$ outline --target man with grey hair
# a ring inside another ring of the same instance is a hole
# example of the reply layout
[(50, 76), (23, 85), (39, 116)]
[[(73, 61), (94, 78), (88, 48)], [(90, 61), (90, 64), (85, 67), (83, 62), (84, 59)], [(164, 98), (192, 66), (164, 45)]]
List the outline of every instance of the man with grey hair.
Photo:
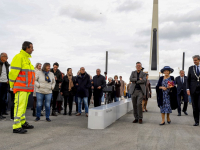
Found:
[(143, 97), (146, 93), (146, 72), (145, 74), (142, 70), (141, 72), (142, 66), (143, 65), (139, 62), (137, 62), (136, 65), (136, 71), (134, 71), (131, 73), (130, 80), (132, 83), (129, 90), (131, 95), (133, 107), (133, 112), (135, 119), (133, 122), (134, 123), (138, 123), (138, 121), (141, 125), (143, 121), (142, 122), (143, 117), (142, 104)]
[(96, 72), (97, 75), (93, 77), (93, 81), (92, 88), (94, 91), (94, 107), (102, 106), (101, 105), (101, 99), (103, 95), (103, 89), (106, 85), (105, 77), (101, 75), (101, 70), (99, 69), (97, 69)]
[(200, 107), (199, 109), (200, 105), (200, 57), (199, 55), (195, 55), (194, 57), (193, 55), (193, 61), (195, 65), (194, 65), (190, 67), (189, 67), (188, 71), (187, 82), (187, 94), (190, 95), (191, 95), (193, 111), (193, 115), (195, 123), (193, 126), (199, 126), (199, 113)]
[(181, 70), (180, 72), (180, 76), (176, 77), (175, 82), (175, 83), (177, 86), (177, 95), (178, 107), (177, 112), (178, 110), (178, 116), (181, 116), (181, 97), (183, 97), (184, 102), (184, 106), (182, 111), (183, 111), (185, 115), (189, 115), (187, 113), (188, 100), (187, 91), (187, 76), (186, 78), (184, 70)]
[(9, 81), (8, 77), (9, 71), (9, 66), (10, 66), (8, 62), (7, 61), (8, 57), (6, 53), (1, 53), (0, 58), (0, 119), (2, 119), (7, 118), (2, 114), (7, 115), (8, 115), (6, 111), (7, 107), (6, 105), (7, 95), (9, 84), (8, 86)]

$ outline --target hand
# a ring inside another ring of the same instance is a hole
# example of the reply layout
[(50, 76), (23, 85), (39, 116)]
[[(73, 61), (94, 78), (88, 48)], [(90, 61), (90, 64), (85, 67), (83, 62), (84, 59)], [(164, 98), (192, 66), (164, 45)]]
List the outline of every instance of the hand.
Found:
[(55, 75), (55, 80), (57, 80), (57, 77)]
[(166, 87), (162, 87), (162, 88), (165, 92), (167, 89)]
[(139, 78), (139, 80), (142, 80), (142, 78)]
[(168, 89), (173, 88), (173, 86), (169, 86), (167, 87)]
[(190, 90), (187, 90), (187, 95), (191, 96), (190, 95)]
[(7, 81), (7, 84), (9, 84), (9, 81)]
[(90, 83), (93, 84), (93, 81)]
[(101, 86), (99, 86), (98, 89), (101, 89)]
[(78, 82), (76, 85), (78, 86)]
[(91, 89), (94, 89), (94, 86), (92, 86)]
[(60, 92), (61, 95), (64, 95), (62, 94), (64, 93)]

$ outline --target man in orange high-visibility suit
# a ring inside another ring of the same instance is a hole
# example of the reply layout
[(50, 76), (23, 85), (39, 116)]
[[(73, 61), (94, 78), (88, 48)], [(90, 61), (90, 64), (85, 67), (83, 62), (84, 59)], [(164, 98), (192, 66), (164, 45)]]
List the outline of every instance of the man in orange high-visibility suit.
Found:
[(33, 51), (33, 45), (31, 42), (25, 41), (22, 46), (22, 49), (19, 54), (16, 55), (13, 59), (11, 63), (11, 66), (9, 74), (9, 80), (10, 88), (12, 89), (15, 94), (15, 98), (14, 103), (15, 103), (14, 110), (14, 116), (13, 133), (18, 133), (22, 134), (27, 132), (26, 128), (27, 129), (32, 129), (35, 127), (26, 122), (25, 114), (28, 102), (28, 100), (30, 93), (34, 91), (35, 74), (34, 67), (29, 59), (30, 58)]

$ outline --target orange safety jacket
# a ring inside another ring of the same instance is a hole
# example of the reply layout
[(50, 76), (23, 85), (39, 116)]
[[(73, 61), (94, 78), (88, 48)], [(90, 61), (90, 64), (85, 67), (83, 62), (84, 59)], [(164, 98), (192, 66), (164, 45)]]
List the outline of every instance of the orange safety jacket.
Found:
[(31, 59), (31, 55), (26, 52), (23, 50), (21, 50), (19, 54), (16, 55), (13, 59), (11, 63), (11, 66), (9, 74), (9, 80), (10, 88), (12, 88), (14, 93), (19, 92), (17, 91), (32, 92), (34, 91), (35, 78), (35, 74), (34, 67), (29, 59), (30, 57)]

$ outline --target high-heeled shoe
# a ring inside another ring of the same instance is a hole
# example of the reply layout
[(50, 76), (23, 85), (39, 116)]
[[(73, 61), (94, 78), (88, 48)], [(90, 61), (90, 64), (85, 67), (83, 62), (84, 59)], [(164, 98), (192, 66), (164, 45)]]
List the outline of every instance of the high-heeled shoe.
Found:
[(164, 123), (158, 125), (165, 125), (165, 121)]
[(169, 124), (171, 123), (171, 120), (166, 122)]

